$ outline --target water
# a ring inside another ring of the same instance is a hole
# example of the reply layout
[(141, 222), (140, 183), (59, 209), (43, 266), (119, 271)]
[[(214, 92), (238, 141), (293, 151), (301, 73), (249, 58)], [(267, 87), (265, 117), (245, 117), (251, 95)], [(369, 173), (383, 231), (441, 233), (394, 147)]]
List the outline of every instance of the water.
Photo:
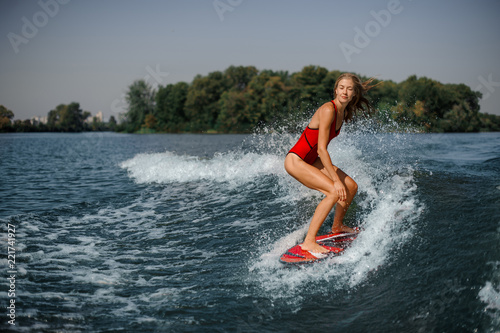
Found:
[[(359, 193), (345, 219), (347, 225), (363, 227), (364, 231), (343, 256), (300, 268), (286, 268), (277, 261), (283, 251), (304, 237), (312, 213), (321, 196), (295, 182), (283, 169), (284, 156), (299, 135), (280, 135), (272, 131), (258, 135), (127, 135), (108, 133), (56, 134), (0, 134), (0, 220), (3, 243), (0, 330), (31, 332), (275, 332), (306, 331), (349, 332), (500, 332), (500, 133), (474, 134), (387, 134), (348, 125), (329, 147), (333, 161), (359, 183)], [(8, 225), (15, 226), (15, 265), (8, 269)], [(15, 300), (15, 327), (8, 323), (8, 305)], [(8, 270), (15, 273), (15, 296), (8, 294), (10, 286)], [(334, 219), (332, 213), (320, 231), (326, 232)]]

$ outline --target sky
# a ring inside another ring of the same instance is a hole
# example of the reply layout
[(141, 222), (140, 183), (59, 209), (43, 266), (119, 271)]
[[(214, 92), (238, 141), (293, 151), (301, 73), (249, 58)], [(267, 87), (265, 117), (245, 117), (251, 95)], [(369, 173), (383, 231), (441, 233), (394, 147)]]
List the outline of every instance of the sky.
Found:
[(482, 93), (481, 112), (500, 115), (500, 0), (376, 0), (365, 1), (299, 0), (136, 0), (44, 0), (22, 1), (0, 0), (0, 104), (13, 111), (16, 119), (28, 119), (35, 116), (45, 116), (58, 105), (79, 102), (83, 111), (103, 112), (105, 120), (126, 110), (125, 97), (128, 86), (142, 78), (154, 87), (184, 81), (190, 83), (197, 74), (205, 75), (214, 71), (222, 71), (231, 66), (254, 66), (258, 69), (285, 70), (291, 73), (299, 71), (305, 66), (312, 65), (400, 82), (412, 75), (423, 76), (445, 83), (463, 83)]

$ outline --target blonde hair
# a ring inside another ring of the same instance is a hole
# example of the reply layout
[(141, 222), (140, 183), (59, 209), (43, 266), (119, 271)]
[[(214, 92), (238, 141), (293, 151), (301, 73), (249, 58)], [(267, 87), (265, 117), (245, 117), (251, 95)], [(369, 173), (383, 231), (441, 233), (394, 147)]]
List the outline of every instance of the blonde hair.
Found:
[(339, 83), (343, 79), (350, 79), (354, 84), (354, 95), (352, 99), (346, 107), (344, 115), (344, 120), (349, 121), (353, 118), (354, 114), (360, 111), (370, 113), (372, 108), (371, 104), (363, 95), (369, 90), (378, 84), (372, 85), (371, 84), (374, 79), (375, 78), (371, 78), (365, 82), (361, 82), (360, 78), (356, 75), (351, 73), (342, 73), (337, 79), (334, 86), (334, 98), (336, 98), (335, 93)]

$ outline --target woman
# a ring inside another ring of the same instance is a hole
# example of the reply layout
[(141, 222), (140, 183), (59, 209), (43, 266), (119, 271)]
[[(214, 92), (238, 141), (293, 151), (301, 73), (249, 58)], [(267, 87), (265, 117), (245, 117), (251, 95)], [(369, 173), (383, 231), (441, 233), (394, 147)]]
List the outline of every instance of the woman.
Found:
[(288, 173), (304, 185), (323, 193), (325, 197), (318, 205), (313, 216), (305, 239), (301, 247), (304, 251), (308, 251), (315, 256), (322, 257), (329, 250), (316, 243), (315, 239), (318, 231), (332, 209), (337, 204), (331, 232), (358, 232), (354, 229), (343, 225), (343, 218), (358, 189), (357, 183), (339, 168), (332, 164), (327, 148), (330, 141), (339, 134), (343, 121), (349, 121), (357, 110), (364, 110), (363, 105), (370, 109), (370, 104), (363, 94), (371, 88), (372, 79), (362, 83), (356, 75), (344, 72), (336, 81), (334, 87), (334, 100), (324, 104), (317, 110), (295, 146), (290, 150), (285, 159), (285, 168)]

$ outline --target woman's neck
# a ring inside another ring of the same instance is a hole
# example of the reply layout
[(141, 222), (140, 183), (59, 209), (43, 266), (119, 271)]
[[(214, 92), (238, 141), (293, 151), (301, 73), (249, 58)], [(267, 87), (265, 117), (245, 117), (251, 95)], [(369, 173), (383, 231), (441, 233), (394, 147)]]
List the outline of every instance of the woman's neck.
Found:
[(333, 101), (335, 104), (337, 110), (338, 116), (340, 116), (343, 120), (344, 118), (344, 112), (346, 107), (348, 103), (342, 104), (336, 97)]

